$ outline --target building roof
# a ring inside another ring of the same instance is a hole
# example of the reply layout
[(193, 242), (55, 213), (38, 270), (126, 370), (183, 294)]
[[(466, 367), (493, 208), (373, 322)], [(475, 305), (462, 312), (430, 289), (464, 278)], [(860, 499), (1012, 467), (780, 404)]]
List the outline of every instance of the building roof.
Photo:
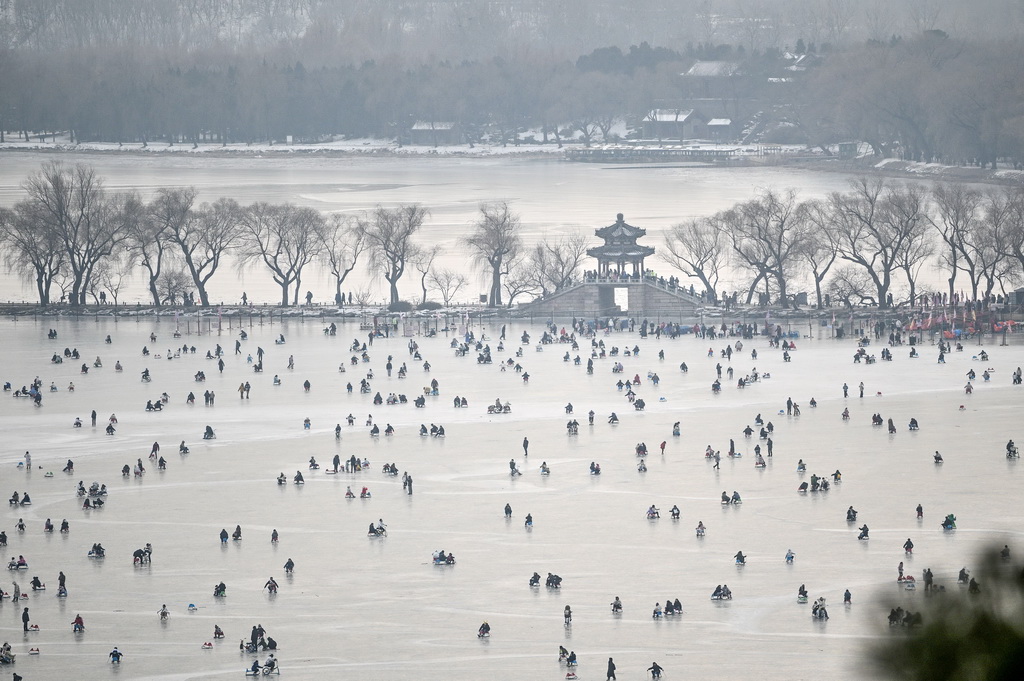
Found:
[(594, 257), (600, 260), (618, 260), (623, 259), (628, 260), (645, 258), (654, 254), (655, 249), (652, 247), (633, 244), (631, 245), (605, 245), (587, 249), (587, 255)]
[(605, 240), (606, 245), (611, 242), (616, 242), (621, 243), (625, 241), (634, 242), (639, 238), (646, 234), (646, 230), (625, 223), (623, 214), (619, 213), (616, 218), (616, 222), (611, 225), (595, 230), (595, 235)]
[(709, 120), (706, 124), (709, 127), (727, 127), (732, 125), (732, 120), (729, 118), (714, 118)]
[(635, 241), (646, 234), (646, 230), (625, 223), (623, 213), (618, 213), (616, 222), (611, 225), (595, 230), (595, 234), (605, 241), (603, 245), (587, 249), (587, 255), (602, 261), (637, 261), (654, 254), (655, 248), (639, 245)]
[(454, 129), (456, 125), (455, 122), (449, 121), (423, 121), (421, 120), (414, 123), (411, 128), (413, 130), (428, 130), (437, 131), (450, 130)]
[(643, 120), (648, 122), (685, 123), (694, 113), (694, 109), (654, 109), (647, 114)]
[(727, 77), (737, 75), (741, 66), (738, 62), (720, 61), (698, 61), (686, 72), (685, 76), (698, 77)]

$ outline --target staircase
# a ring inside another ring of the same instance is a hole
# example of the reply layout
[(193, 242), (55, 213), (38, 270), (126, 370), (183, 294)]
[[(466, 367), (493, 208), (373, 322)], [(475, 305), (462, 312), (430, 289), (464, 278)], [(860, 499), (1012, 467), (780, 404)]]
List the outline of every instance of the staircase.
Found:
[[(671, 287), (652, 277), (641, 280), (614, 280), (610, 279), (588, 280), (520, 306), (518, 310), (522, 314), (534, 316), (569, 316), (587, 318), (627, 316), (632, 317), (691, 323), (699, 320), (700, 312), (704, 305), (700, 298), (678, 287)], [(617, 290), (625, 290), (628, 301), (624, 309), (615, 303)]]

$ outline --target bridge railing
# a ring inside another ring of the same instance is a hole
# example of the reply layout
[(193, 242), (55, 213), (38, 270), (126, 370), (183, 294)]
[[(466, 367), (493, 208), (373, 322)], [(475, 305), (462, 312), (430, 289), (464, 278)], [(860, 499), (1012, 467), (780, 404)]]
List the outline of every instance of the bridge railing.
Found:
[(558, 293), (571, 290), (585, 284), (597, 284), (632, 285), (647, 284), (670, 293), (682, 296), (697, 304), (704, 304), (705, 302), (698, 294), (692, 293), (686, 288), (659, 277), (648, 276), (640, 277), (627, 276), (623, 277), (614, 276), (610, 277), (604, 276), (587, 276), (583, 281), (568, 288), (561, 289)]

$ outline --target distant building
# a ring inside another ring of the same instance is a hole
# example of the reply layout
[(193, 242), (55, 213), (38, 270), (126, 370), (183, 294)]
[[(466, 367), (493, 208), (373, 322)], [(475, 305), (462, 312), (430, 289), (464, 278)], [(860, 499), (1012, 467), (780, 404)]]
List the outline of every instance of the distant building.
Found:
[[(749, 120), (762, 107), (757, 100), (761, 85), (744, 71), (740, 62), (728, 61), (698, 61), (689, 69), (679, 75), (680, 106), (691, 108), (699, 111), (709, 118), (730, 118), (737, 129), (732, 136), (737, 137), (744, 122)], [(709, 137), (706, 131), (700, 137)]]
[(692, 109), (677, 109), (665, 108), (651, 110), (644, 118), (642, 122), (644, 139), (667, 139), (678, 140), (693, 139), (701, 137), (706, 117)]
[(743, 76), (740, 63), (728, 61), (698, 61), (686, 72), (682, 75), (683, 93), (686, 98), (732, 98), (737, 97), (739, 92), (745, 89), (747, 79)]
[(409, 130), (409, 144), (413, 145), (434, 146), (445, 146), (462, 144), (462, 137), (460, 128), (457, 123), (450, 121), (416, 121)]
[(712, 118), (706, 122), (707, 137), (716, 142), (727, 142), (732, 141), (735, 137), (735, 133), (733, 127), (733, 122), (731, 118)]
[(687, 77), (710, 78), (719, 78), (737, 76), (740, 72), (740, 63), (729, 61), (696, 61), (685, 74)]
[(850, 160), (856, 158), (858, 150), (858, 142), (840, 142), (838, 145), (838, 154), (840, 159), (845, 160)]
[(820, 64), (821, 60), (817, 55), (808, 53), (796, 54), (785, 52), (782, 57), (787, 64), (785, 70), (796, 73), (801, 73)]

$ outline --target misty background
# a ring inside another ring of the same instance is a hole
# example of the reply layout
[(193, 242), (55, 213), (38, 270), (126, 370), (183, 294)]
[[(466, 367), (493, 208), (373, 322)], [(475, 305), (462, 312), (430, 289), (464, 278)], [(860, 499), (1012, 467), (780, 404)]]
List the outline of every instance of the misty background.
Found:
[(705, 119), (726, 117), (733, 122), (724, 142), (808, 144), (825, 150), (842, 141), (864, 141), (875, 156), (976, 165), (1018, 164), (1024, 132), (1024, 89), (1018, 77), (1024, 56), (1020, 35), (1024, 8), (1012, 0), (983, 0), (971, 3), (937, 0), (686, 0), (670, 3), (638, 0), (627, 5), (599, 0), (438, 1), (283, 0), (2, 0), (0, 8), (0, 129), (15, 139), (69, 136), (71, 141), (214, 144), (284, 140), (319, 142), (341, 137), (392, 137), (403, 141), (417, 121), (456, 123), (459, 143), (591, 143), (646, 136), (641, 121), (658, 107), (698, 111)]
[(606, 0), (6, 0), (0, 4), (4, 19), (0, 32), (5, 48), (38, 51), (126, 48), (166, 49), (171, 53), (224, 50), (250, 56), (257, 51), (273, 61), (306, 60), (308, 67), (347, 65), (399, 55), (410, 64), (465, 59), (511, 58), (532, 50), (569, 60), (598, 47), (649, 43), (678, 50), (690, 43), (738, 44), (753, 52), (791, 47), (797, 40), (840, 47), (868, 40), (887, 41), (894, 35), (907, 37), (939, 28), (960, 41), (1014, 38), (1020, 34), (1024, 10), (1015, 0), (979, 0), (969, 3), (946, 0), (680, 0), (673, 2), (635, 0), (627, 5)]

